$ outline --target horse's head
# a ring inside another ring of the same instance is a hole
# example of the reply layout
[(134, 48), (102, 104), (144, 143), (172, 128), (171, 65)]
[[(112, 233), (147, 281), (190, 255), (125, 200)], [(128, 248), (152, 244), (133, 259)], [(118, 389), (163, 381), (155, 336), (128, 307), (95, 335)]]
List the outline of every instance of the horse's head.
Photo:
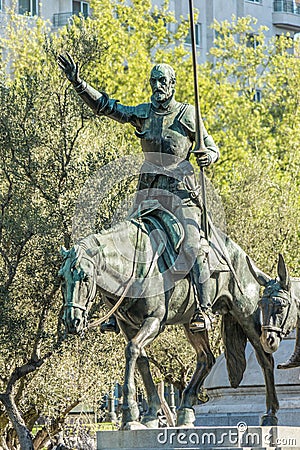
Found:
[(247, 260), (251, 272), (260, 285), (264, 287), (263, 293), (259, 303), (261, 311), (262, 321), (261, 330), (262, 332), (260, 340), (264, 350), (268, 353), (272, 353), (277, 350), (283, 337), (289, 334), (293, 327), (293, 316), (297, 314), (296, 303), (292, 301), (291, 290), (291, 283), (287, 268), (282, 255), (279, 255), (278, 266), (278, 278), (272, 279), (257, 269), (249, 259)]
[(79, 245), (75, 245), (70, 251), (62, 247), (61, 252), (64, 259), (63, 263), (59, 271), (59, 275), (62, 280), (62, 290), (64, 301), (64, 310), (63, 321), (68, 332), (74, 334), (81, 332), (86, 327), (88, 310), (95, 295), (96, 291), (96, 280), (95, 265), (93, 260)]

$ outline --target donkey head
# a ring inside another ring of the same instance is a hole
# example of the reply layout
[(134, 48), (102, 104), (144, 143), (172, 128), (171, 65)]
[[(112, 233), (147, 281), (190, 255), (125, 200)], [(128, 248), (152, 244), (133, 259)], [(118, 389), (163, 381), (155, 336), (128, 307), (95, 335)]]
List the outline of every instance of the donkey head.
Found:
[(247, 257), (247, 263), (252, 274), (258, 283), (264, 287), (263, 293), (259, 302), (259, 306), (261, 311), (262, 322), (261, 329), (261, 343), (266, 353), (273, 353), (278, 349), (281, 339), (291, 331), (293, 321), (292, 312), (296, 314), (295, 307), (292, 301), (291, 294), (291, 282), (283, 256), (279, 255), (277, 270), (279, 276), (275, 279), (272, 279), (255, 267), (251, 260)]

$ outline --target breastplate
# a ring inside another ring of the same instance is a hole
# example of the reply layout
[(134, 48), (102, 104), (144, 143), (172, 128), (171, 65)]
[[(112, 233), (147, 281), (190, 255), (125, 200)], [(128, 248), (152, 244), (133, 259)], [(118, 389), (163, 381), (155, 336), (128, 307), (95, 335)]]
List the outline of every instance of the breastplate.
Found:
[(167, 155), (171, 155), (182, 160), (187, 159), (192, 143), (186, 129), (179, 120), (186, 105), (179, 103), (177, 103), (171, 112), (161, 114), (152, 109), (151, 109), (149, 117), (144, 120), (142, 128), (140, 132), (136, 132), (136, 134), (141, 140), (142, 149), (145, 154), (145, 159), (150, 161), (155, 164), (164, 166), (169, 165)]

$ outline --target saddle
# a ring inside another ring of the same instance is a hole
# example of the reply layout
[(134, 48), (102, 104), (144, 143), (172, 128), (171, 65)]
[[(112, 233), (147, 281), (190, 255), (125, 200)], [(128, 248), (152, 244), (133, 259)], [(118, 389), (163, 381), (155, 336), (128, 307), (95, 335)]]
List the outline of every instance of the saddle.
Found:
[[(163, 257), (165, 265), (170, 268), (175, 264), (180, 248), (185, 236), (184, 228), (176, 216), (171, 212), (163, 207), (157, 199), (151, 199), (142, 201), (138, 208), (129, 216), (129, 220), (142, 222), (151, 238), (158, 253), (160, 248), (164, 248)], [(208, 245), (206, 239), (205, 241), (208, 251), (208, 260), (211, 273), (222, 272), (226, 272), (230, 270), (228, 266), (224, 255), (219, 243), (221, 239), (221, 236), (216, 237), (214, 232), (210, 237)], [(159, 265), (160, 261), (158, 260)]]

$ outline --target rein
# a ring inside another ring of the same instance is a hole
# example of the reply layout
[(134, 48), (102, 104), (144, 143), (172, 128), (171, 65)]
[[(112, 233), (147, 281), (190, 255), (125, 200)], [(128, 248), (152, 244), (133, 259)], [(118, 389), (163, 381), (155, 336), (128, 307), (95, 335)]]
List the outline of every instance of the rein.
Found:
[(87, 325), (87, 327), (88, 329), (93, 328), (95, 328), (108, 320), (110, 316), (114, 314), (114, 313), (119, 307), (122, 303), (129, 289), (133, 283), (132, 275), (128, 283), (125, 288), (120, 298), (117, 302), (110, 310), (107, 314), (100, 319), (96, 320), (93, 322)]
[(132, 271), (130, 277), (126, 286), (120, 298), (117, 302), (109, 311), (106, 315), (101, 318), (90, 323), (87, 326), (88, 329), (95, 328), (97, 327), (108, 320), (110, 316), (114, 314), (115, 312), (120, 306), (124, 300), (129, 289), (132, 285), (134, 281), (133, 275), (134, 275), (135, 270), (137, 261), (136, 256), (139, 238), (140, 233), (141, 229), (138, 226), (137, 235), (135, 249), (133, 264)]
[[(95, 328), (108, 320), (110, 316), (114, 314), (115, 312), (120, 306), (124, 300), (129, 289), (132, 285), (134, 281), (133, 275), (135, 271), (137, 260), (136, 256), (138, 244), (139, 239), (141, 231), (141, 227), (139, 225), (138, 227), (135, 250), (133, 264), (132, 272), (130, 276), (129, 280), (120, 298), (114, 306), (110, 310), (107, 314), (100, 319), (96, 320), (93, 322), (87, 325), (87, 329)], [(154, 269), (155, 255), (154, 255), (149, 268), (147, 274), (146, 272), (145, 278), (151, 276)], [(160, 244), (156, 252), (158, 254), (160, 253), (163, 244)]]

